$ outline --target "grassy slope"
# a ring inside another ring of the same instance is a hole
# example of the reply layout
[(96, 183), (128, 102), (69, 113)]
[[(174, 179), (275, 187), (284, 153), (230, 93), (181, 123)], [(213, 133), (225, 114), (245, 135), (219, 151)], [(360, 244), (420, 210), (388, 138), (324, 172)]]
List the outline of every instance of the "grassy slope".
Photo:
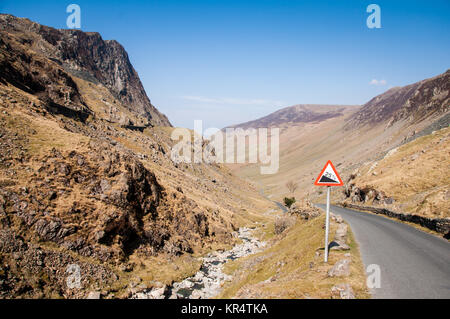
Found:
[(411, 213), (434, 218), (450, 217), (450, 175), (448, 171), (450, 167), (449, 159), (450, 149), (450, 128), (446, 128), (429, 135), (421, 137), (396, 149), (379, 161), (369, 163), (361, 168), (354, 182), (359, 187), (368, 186), (384, 192), (395, 199), (396, 203), (391, 208), (400, 212)]

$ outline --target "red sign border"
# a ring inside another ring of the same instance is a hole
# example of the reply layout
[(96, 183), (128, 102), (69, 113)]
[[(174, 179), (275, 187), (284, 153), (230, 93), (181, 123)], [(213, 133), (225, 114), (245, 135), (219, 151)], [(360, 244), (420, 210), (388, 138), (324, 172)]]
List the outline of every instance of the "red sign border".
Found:
[[(314, 183), (315, 186), (343, 186), (344, 184), (342, 180), (330, 159), (328, 160)], [(340, 183), (341, 184), (331, 183), (319, 183), (319, 181), (328, 165), (329, 164), (330, 164)]]

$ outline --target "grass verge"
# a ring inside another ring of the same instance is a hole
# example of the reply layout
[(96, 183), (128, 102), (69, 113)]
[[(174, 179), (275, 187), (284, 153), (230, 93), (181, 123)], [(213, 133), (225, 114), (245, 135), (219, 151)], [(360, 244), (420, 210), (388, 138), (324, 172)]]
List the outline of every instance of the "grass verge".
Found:
[[(366, 278), (363, 264), (360, 257), (358, 246), (350, 231), (348, 237), (349, 251), (330, 251), (328, 264), (323, 262), (324, 215), (309, 221), (298, 220), (295, 225), (279, 235), (274, 235), (270, 246), (263, 252), (241, 259), (229, 262), (225, 266), (225, 272), (234, 275), (234, 279), (225, 285), (222, 293), (218, 298), (281, 298), (292, 299), (315, 298), (331, 298), (331, 289), (334, 285), (342, 283), (350, 283), (357, 298), (371, 298), (366, 285)], [(341, 258), (348, 258), (352, 261), (350, 265), (351, 273), (349, 277), (327, 277), (327, 271)], [(336, 226), (332, 224), (331, 238)]]

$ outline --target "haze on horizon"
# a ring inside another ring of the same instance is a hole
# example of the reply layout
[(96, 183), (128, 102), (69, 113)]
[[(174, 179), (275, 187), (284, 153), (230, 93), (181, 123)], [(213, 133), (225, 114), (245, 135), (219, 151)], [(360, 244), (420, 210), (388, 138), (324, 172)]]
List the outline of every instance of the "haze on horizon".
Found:
[[(372, 1), (351, 2), (321, 1), (135, 1), (131, 0), (126, 2), (112, 1), (75, 1), (82, 9), (82, 31), (98, 31), (104, 39), (115, 39), (124, 46), (153, 104), (168, 116), (173, 125), (192, 128), (196, 119), (203, 120), (204, 127), (222, 127), (255, 119), (287, 106), (295, 104), (362, 104), (391, 87), (401, 86), (440, 74), (449, 68), (450, 54), (450, 42), (446, 40), (450, 30), (450, 2), (443, 0), (430, 2), (424, 1)], [(6, 0), (0, 3), (0, 12), (28, 18), (39, 23), (58, 28), (66, 28), (66, 8), (69, 3), (43, 0), (39, 2)], [(376, 2), (381, 8), (382, 29), (368, 29), (366, 6)]]

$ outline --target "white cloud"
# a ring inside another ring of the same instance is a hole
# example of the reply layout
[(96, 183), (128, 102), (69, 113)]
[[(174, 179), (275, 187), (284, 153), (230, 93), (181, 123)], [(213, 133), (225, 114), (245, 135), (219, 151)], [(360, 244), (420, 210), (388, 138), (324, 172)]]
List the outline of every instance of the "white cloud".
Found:
[(282, 105), (283, 103), (282, 101), (278, 101), (263, 99), (251, 99), (229, 98), (212, 98), (201, 96), (182, 96), (183, 99), (193, 101), (205, 103), (217, 104), (246, 105)]
[(379, 86), (383, 86), (387, 84), (387, 81), (383, 79), (383, 80), (372, 79), (369, 83), (371, 85)]

